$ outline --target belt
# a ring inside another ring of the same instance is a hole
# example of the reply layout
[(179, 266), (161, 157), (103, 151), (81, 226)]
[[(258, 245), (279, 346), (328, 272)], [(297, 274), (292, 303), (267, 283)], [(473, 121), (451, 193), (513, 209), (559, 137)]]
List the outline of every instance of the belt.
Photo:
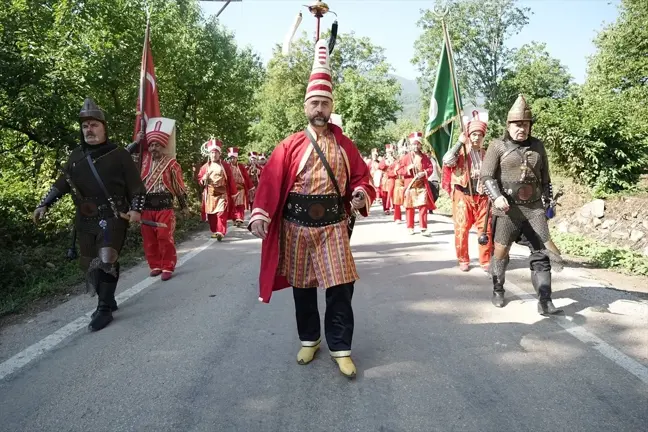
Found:
[(542, 199), (542, 191), (536, 180), (528, 180), (530, 181), (507, 182), (502, 182), (502, 190), (503, 194), (512, 200), (516, 204), (528, 204), (536, 202)]
[(156, 210), (173, 209), (173, 196), (169, 193), (147, 193), (145, 203), (144, 210)]
[[(455, 189), (460, 191), (465, 195), (471, 195), (468, 187), (465, 187), (458, 184), (455, 184)], [(479, 196), (486, 195), (482, 193), (478, 193), (477, 190), (476, 185), (472, 184), (474, 185), (470, 185), (473, 187), (473, 191), (472, 195), (475, 196)]]
[[(115, 217), (109, 203), (107, 203), (105, 197), (83, 197), (85, 198), (75, 200), (78, 213), (81, 219), (90, 221), (110, 218)], [(112, 198), (118, 211), (128, 212), (128, 205), (124, 196), (113, 196)]]
[(290, 192), (283, 211), (283, 218), (299, 225), (310, 227), (321, 227), (341, 222), (346, 218), (346, 212), (340, 206), (340, 200), (337, 194), (323, 195), (306, 195)]

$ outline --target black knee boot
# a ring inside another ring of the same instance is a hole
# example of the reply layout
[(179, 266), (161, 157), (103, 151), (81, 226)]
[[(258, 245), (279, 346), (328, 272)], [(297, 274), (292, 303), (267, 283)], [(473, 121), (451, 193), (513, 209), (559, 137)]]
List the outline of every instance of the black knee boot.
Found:
[(551, 287), (551, 271), (532, 271), (531, 276), (532, 284), (535, 290), (539, 300), (538, 305), (538, 313), (542, 315), (558, 314), (562, 312), (562, 310), (555, 307), (552, 302), (551, 295), (552, 294)]
[(505, 300), (504, 296), (505, 292), (504, 288), (506, 268), (509, 261), (508, 257), (504, 259), (499, 259), (492, 255), (489, 271), (492, 277), (493, 285), (493, 292), (491, 300), (494, 306), (502, 308), (505, 304)]
[(113, 320), (112, 311), (113, 305), (117, 306), (114, 297), (117, 284), (118, 278), (112, 275), (107, 274), (100, 270), (94, 270), (100, 273), (98, 276), (99, 282), (97, 288), (98, 305), (96, 310), (93, 314), (88, 328), (92, 331), (97, 331), (104, 328)]

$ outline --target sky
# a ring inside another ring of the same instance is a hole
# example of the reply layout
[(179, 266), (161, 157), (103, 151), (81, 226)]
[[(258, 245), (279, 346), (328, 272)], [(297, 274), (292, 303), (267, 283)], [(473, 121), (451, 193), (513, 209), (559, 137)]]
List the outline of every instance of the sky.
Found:
[[(619, 0), (520, 0), (519, 5), (531, 8), (529, 23), (519, 34), (512, 37), (507, 44), (512, 49), (533, 41), (546, 43), (547, 49), (551, 56), (560, 60), (577, 83), (583, 83), (586, 77), (587, 57), (595, 53), (593, 41), (598, 31), (617, 18)], [(394, 68), (396, 74), (408, 79), (415, 79), (418, 74), (416, 66), (410, 63), (414, 53), (413, 44), (422, 31), (416, 24), (423, 10), (433, 6), (433, 0), (327, 0), (330, 10), (338, 14), (338, 34), (354, 31), (356, 35), (370, 38), (374, 44), (385, 48), (387, 59)], [(239, 2), (231, 2), (219, 18), (222, 24), (235, 34), (236, 41), (242, 46), (251, 46), (266, 64), (270, 58), (275, 44), (281, 44), (299, 11), (303, 12), (303, 19), (295, 39), (304, 31), (314, 36), (316, 21), (303, 5), (310, 4), (311, 0), (243, 0)], [(225, 3), (206, 1), (201, 3), (205, 15), (215, 15)], [(322, 20), (322, 28), (329, 28), (336, 17), (329, 12)]]

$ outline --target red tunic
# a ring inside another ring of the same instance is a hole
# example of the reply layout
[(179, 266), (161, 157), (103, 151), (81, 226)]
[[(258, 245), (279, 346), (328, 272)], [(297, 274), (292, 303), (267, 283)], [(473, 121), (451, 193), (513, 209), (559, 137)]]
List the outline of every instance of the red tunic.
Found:
[[(282, 223), (284, 205), (298, 175), (310, 155), (314, 150), (306, 134), (302, 131), (288, 137), (275, 148), (263, 169), (263, 177), (258, 186), (248, 229), (255, 220), (264, 220), (269, 223), (267, 238), (263, 241), (259, 282), (260, 295), (259, 300), (268, 304), (273, 292), (290, 286), (289, 281), (278, 273), (280, 246), (280, 234)], [(329, 124), (329, 128), (334, 134), (336, 141), (343, 151), (349, 171), (350, 180), (347, 189), (343, 191), (346, 210), (350, 213), (352, 194), (359, 189), (363, 191), (366, 197), (366, 207), (358, 211), (363, 216), (367, 216), (372, 203), (375, 199), (377, 193), (371, 183), (369, 171), (356, 146), (350, 139), (342, 134), (342, 130), (337, 125)]]
[[(243, 204), (246, 208), (249, 204), (249, 192), (255, 188), (255, 187), (250, 177), (246, 166), (241, 163), (237, 163), (238, 168), (241, 175), (241, 180), (237, 180), (237, 176), (233, 169), (230, 168), (234, 177), (237, 188), (237, 193), (233, 194), (237, 196), (238, 190), (238, 185), (242, 186), (242, 190), (244, 194), (243, 198)], [(229, 217), (233, 220), (235, 219), (232, 211)], [(241, 184), (238, 182), (242, 180)], [(235, 167), (232, 164), (231, 167)]]
[[(427, 205), (428, 210), (435, 210), (436, 208), (432, 192), (427, 179), (433, 172), (434, 168), (432, 163), (428, 156), (424, 154), (420, 154), (421, 162), (421, 170), (425, 172), (425, 176), (421, 180), (427, 192)], [(405, 189), (407, 189), (411, 183), (415, 180), (413, 172), (407, 169), (409, 165), (414, 164), (412, 153), (407, 153), (400, 159), (399, 166), (397, 173), (405, 179)]]
[[(227, 207), (226, 212), (232, 212), (234, 208), (232, 197), (237, 192), (236, 185), (234, 178), (228, 163), (219, 160), (218, 164), (223, 168), (226, 176), (227, 188), (226, 198), (227, 202)], [(202, 182), (206, 174), (208, 169), (212, 162), (210, 161), (202, 166), (198, 174), (198, 181), (202, 186)], [(207, 220), (207, 216), (205, 212), (205, 195), (210, 187), (208, 186), (204, 186), (202, 203), (201, 206), (201, 214), (203, 222)]]

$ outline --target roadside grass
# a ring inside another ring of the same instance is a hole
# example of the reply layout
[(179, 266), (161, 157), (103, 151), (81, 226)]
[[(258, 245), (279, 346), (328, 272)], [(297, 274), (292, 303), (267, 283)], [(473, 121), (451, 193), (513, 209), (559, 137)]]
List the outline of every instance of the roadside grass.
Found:
[[(69, 261), (66, 257), (66, 252), (70, 245), (71, 233), (59, 235), (52, 241), (34, 248), (23, 247), (11, 250), (11, 256), (4, 256), (2, 262), (5, 268), (0, 268), (1, 273), (10, 276), (4, 282), (0, 292), (0, 318), (13, 314), (21, 313), (31, 304), (38, 300), (71, 293), (73, 288), (84, 281), (84, 276), (78, 266), (78, 259)], [(127, 239), (119, 261), (124, 271), (144, 261), (141, 235), (139, 226), (134, 226), (129, 228)], [(185, 240), (193, 233), (204, 227), (200, 220), (200, 216), (195, 214), (186, 218), (176, 211), (177, 223), (174, 237), (177, 243)]]
[(577, 234), (552, 231), (552, 238), (561, 251), (563, 255), (585, 258), (587, 264), (595, 268), (610, 269), (626, 274), (635, 275), (648, 276), (648, 258), (642, 254), (627, 248), (623, 248), (606, 245), (599, 241)]

